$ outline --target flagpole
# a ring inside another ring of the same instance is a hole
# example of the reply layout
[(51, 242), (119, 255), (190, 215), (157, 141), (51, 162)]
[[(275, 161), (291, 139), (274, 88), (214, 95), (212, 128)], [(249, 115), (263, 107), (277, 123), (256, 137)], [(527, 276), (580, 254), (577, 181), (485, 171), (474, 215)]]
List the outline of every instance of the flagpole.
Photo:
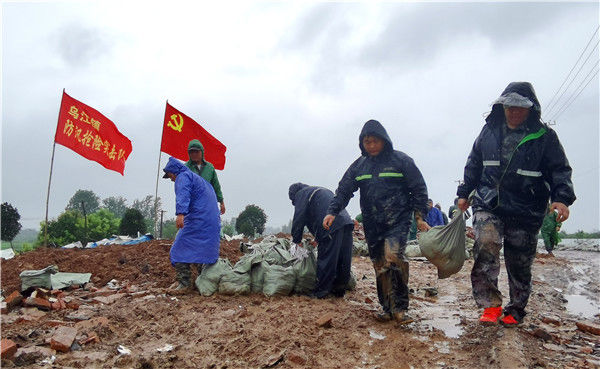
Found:
[[(162, 146), (162, 142), (164, 131), (164, 118), (163, 121), (161, 133), (161, 141), (159, 149), (158, 167), (157, 171), (156, 184), (155, 194), (154, 215), (154, 236), (156, 237), (157, 233), (158, 211), (157, 206), (158, 208), (158, 187), (160, 175), (160, 164), (162, 152), (161, 150)], [(165, 118), (167, 113), (167, 109), (168, 99), (166, 100), (165, 111)]]
[(51, 185), (51, 181), (53, 169), (53, 165), (55, 152), (56, 142), (56, 134), (60, 121), (60, 112), (64, 98), (65, 90), (63, 87), (63, 94), (61, 97), (61, 103), (59, 107), (59, 112), (57, 120), (57, 127), (55, 133), (51, 158), (49, 178), (47, 193), (46, 206), (45, 216), (44, 233), (44, 246), (48, 247), (48, 237), (47, 233), (48, 225), (49, 198)]

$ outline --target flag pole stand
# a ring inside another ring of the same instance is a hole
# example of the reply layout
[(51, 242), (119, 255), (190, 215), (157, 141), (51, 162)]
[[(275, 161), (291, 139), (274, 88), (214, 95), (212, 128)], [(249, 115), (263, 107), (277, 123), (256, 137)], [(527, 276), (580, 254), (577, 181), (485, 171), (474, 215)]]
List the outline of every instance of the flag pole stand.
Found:
[(47, 192), (46, 207), (45, 215), (44, 232), (44, 246), (47, 247), (48, 245), (48, 236), (47, 232), (48, 226), (48, 220), (49, 202), (49, 198), (51, 185), (51, 181), (53, 169), (53, 165), (55, 152), (56, 142), (54, 142), (52, 151), (51, 160), (49, 179)]
[[(163, 120), (161, 135), (161, 141), (159, 149), (158, 167), (157, 171), (156, 184), (155, 193), (154, 216), (154, 237), (156, 238), (158, 234), (158, 225), (157, 227), (158, 221), (158, 187), (160, 175), (160, 166), (162, 151), (161, 152), (162, 146), (162, 142), (164, 131), (164, 118)], [(167, 98), (165, 108), (165, 115), (166, 117), (168, 100)]]
[(63, 87), (63, 93), (61, 97), (61, 103), (59, 107), (59, 112), (57, 120), (57, 127), (55, 132), (55, 136), (53, 144), (50, 167), (49, 179), (47, 192), (46, 207), (45, 215), (44, 232), (44, 246), (47, 247), (48, 245), (48, 233), (47, 235), (48, 223), (49, 200), (53, 167), (56, 143), (56, 134), (60, 121), (60, 112), (64, 98), (65, 90)]

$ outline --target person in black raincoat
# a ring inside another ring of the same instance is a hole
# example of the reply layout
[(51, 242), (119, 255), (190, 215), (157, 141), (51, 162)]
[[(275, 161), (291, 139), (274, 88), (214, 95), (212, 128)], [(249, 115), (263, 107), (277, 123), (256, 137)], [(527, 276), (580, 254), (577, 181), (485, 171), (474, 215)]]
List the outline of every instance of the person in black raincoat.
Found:
[(301, 183), (294, 183), (289, 188), (289, 197), (295, 208), (291, 231), (293, 243), (301, 244), (303, 232), (305, 225), (313, 235), (318, 243), (317, 270), (317, 282), (312, 295), (317, 298), (323, 298), (331, 293), (337, 297), (343, 297), (350, 275), (353, 240), (352, 234), (354, 223), (346, 211), (342, 210), (329, 229), (325, 230), (322, 225), (329, 204), (334, 195), (331, 190), (321, 187), (311, 186)]
[[(485, 309), (479, 321), (484, 324), (497, 324), (499, 319), (504, 326), (516, 326), (522, 322), (531, 290), (531, 267), (536, 253), (538, 232), (541, 226), (549, 198), (552, 211), (557, 211), (558, 222), (566, 220), (569, 215), (568, 207), (576, 200), (571, 179), (571, 168), (555, 131), (541, 121), (541, 109), (532, 85), (527, 82), (514, 82), (509, 84), (499, 98), (493, 103), (492, 110), (473, 146), (464, 170), (464, 183), (458, 186), (457, 194), (459, 198), (457, 206), (464, 211), (472, 204), (473, 210), (473, 226), (475, 234), (474, 261), (471, 277), (474, 298), (478, 306)], [(503, 245), (511, 299), (502, 312), (502, 296), (497, 285), (500, 264), (499, 253)], [(473, 193), (471, 203), (468, 197)]]
[(405, 314), (409, 304), (408, 289), (409, 264), (405, 255), (406, 243), (413, 213), (417, 221), (417, 227), (421, 230), (428, 230), (428, 225), (422, 220), (428, 211), (427, 206), (428, 195), (426, 185), (422, 175), (412, 159), (402, 152), (394, 150), (392, 142), (383, 126), (377, 120), (369, 120), (363, 127), (359, 137), (360, 157), (352, 163), (343, 176), (327, 211), (327, 215), (323, 221), (323, 226), (327, 229), (331, 227), (337, 215), (346, 207), (354, 192), (360, 189), (360, 205), (363, 217), (363, 223), (370, 256), (375, 268), (378, 297), (383, 310), (376, 314), (376, 318), (383, 321), (394, 319), (401, 323), (407, 323), (413, 320)]

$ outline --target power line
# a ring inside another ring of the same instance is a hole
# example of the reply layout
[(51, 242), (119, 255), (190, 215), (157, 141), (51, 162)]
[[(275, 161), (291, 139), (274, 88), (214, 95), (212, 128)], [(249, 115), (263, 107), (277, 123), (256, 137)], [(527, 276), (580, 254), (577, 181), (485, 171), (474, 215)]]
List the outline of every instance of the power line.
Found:
[(567, 86), (552, 106), (547, 110), (547, 114), (551, 114), (550, 113), (558, 104), (560, 100), (568, 90), (569, 88), (576, 79), (579, 74), (587, 63), (589, 59), (594, 53), (600, 43), (600, 39), (588, 55), (584, 62), (582, 63), (577, 72), (570, 81)]
[[(574, 90), (571, 94), (566, 100), (564, 104), (558, 109), (550, 119), (550, 120), (554, 119), (568, 107), (574, 100), (575, 93), (578, 96), (585, 87), (583, 89), (579, 90), (582, 85), (586, 82), (588, 82), (589, 83), (588, 79), (594, 70), (596, 70), (596, 74), (598, 73), (596, 68), (595, 67), (600, 63), (599, 59), (592, 67), (588, 73)], [(593, 77), (592, 75), (592, 80), (595, 75), (595, 73)], [(587, 83), (586, 84), (585, 86), (587, 86)]]
[[(587, 86), (594, 78), (598, 73), (600, 69), (596, 69), (595, 73), (590, 78), (585, 85), (569, 103), (568, 101), (568, 105), (563, 108), (557, 113), (553, 119), (557, 119), (572, 103), (583, 91)], [(585, 82), (585, 78), (580, 84), (580, 87), (583, 82)], [(588, 75), (593, 71), (592, 69)]]
[(574, 65), (561, 85), (547, 104), (544, 110), (548, 109), (556, 96), (557, 96), (561, 89), (569, 78), (571, 74), (581, 59), (587, 49), (594, 38), (596, 34), (600, 28), (600, 26), (598, 26), (595, 30), (587, 44)]

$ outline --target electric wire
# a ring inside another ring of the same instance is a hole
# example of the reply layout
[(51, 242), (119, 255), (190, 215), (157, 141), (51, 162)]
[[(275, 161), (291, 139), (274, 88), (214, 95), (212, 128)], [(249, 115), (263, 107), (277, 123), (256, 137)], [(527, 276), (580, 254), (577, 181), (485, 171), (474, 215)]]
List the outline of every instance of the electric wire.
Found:
[(598, 47), (599, 43), (600, 45), (600, 39), (588, 55), (585, 60), (581, 65), (566, 87), (551, 107), (547, 109), (546, 114), (550, 114), (550, 112), (554, 110), (554, 108), (558, 106), (558, 104), (575, 80), (582, 70), (584, 66), (585, 66), (592, 55), (595, 55), (594, 52)]
[[(581, 88), (577, 94), (572, 100), (568, 101), (568, 105), (564, 106), (553, 118), (554, 120), (558, 118), (577, 98), (585, 89), (598, 73), (600, 69), (596, 69), (595, 72), (583, 87), (584, 88)], [(579, 86), (585, 82), (585, 78), (580, 84)], [(593, 68), (588, 75), (593, 71)], [(574, 93), (577, 91), (575, 89)]]
[(562, 88), (569, 78), (571, 74), (579, 62), (592, 41), (600, 28), (600, 26), (598, 26), (593, 33), (584, 49), (579, 56), (576, 62), (573, 66), (568, 74), (558, 89), (546, 105), (547, 106), (543, 109), (545, 110), (549, 109), (550, 106)]

